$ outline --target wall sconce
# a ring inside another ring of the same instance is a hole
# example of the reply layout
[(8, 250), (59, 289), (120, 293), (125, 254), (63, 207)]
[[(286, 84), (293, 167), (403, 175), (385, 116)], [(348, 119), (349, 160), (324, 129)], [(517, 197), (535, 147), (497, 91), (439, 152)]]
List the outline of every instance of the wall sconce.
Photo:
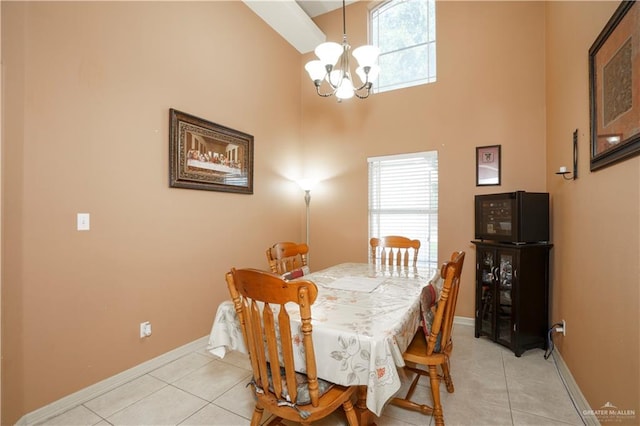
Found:
[(568, 168), (562, 165), (556, 173), (558, 175), (562, 175), (565, 180), (576, 180), (578, 177), (578, 128), (573, 133), (573, 171), (571, 172), (566, 169)]

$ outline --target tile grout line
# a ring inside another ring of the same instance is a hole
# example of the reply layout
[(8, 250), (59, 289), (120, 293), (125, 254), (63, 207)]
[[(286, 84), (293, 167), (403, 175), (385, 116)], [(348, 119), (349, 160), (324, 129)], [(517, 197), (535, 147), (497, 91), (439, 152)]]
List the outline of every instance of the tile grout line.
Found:
[(511, 424), (515, 426), (515, 423), (513, 413), (513, 409), (511, 401), (511, 396), (509, 390), (509, 386), (507, 378), (507, 374), (506, 370), (505, 359), (506, 352), (501, 352), (500, 357), (501, 362), (506, 392), (507, 394), (507, 398), (509, 409), (509, 413), (511, 420)]
[[(148, 376), (161, 381), (164, 385), (148, 394), (125, 406), (112, 413), (107, 417), (103, 417), (104, 421), (105, 421), (112, 425), (112, 423), (108, 419), (125, 410), (131, 407), (147, 398), (152, 395), (153, 395), (171, 385), (171, 384), (163, 380), (156, 378), (148, 373), (143, 376)], [(91, 401), (86, 401), (89, 402)]]

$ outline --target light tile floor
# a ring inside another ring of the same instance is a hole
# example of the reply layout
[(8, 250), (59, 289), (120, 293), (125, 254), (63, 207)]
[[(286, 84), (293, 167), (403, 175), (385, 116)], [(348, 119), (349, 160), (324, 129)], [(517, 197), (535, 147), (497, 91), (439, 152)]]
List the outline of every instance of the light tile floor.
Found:
[[(180, 358), (41, 424), (70, 426), (81, 425), (248, 425), (254, 406), (252, 393), (246, 386), (251, 374), (247, 356), (237, 352), (230, 353), (223, 360), (213, 357), (204, 348)], [(552, 357), (544, 359), (544, 351), (538, 349), (527, 351), (518, 359), (512, 352), (484, 338), (475, 339), (472, 326), (456, 324), (454, 328), (454, 348), (451, 361), (455, 392), (450, 394), (440, 385), (446, 425), (536, 425), (579, 425), (583, 423), (564, 386)], [(379, 426), (434, 425), (432, 417), (388, 405), (376, 422)], [(347, 425), (343, 412), (339, 410), (324, 421), (314, 424), (320, 426)], [(422, 378), (414, 397), (430, 401), (428, 380)], [(265, 414), (263, 424), (270, 417)]]

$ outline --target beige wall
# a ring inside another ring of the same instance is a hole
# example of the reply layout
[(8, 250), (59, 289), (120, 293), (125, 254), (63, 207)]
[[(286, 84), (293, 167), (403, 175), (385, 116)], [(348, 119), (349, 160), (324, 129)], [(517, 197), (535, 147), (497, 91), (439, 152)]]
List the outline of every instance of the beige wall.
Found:
[[(300, 107), (300, 55), (241, 2), (137, 3), (103, 2), (2, 2), (4, 87), (3, 188), (4, 211), (2, 320), (3, 334), (3, 424), (11, 424), (27, 412), (209, 333), (218, 302), (228, 297), (223, 274), (232, 266), (266, 267), (264, 249), (276, 239), (299, 240), (303, 235), (303, 192), (288, 179), (299, 177)], [(255, 136), (255, 171), (254, 196), (168, 188), (168, 117), (172, 107)], [(75, 231), (77, 212), (91, 213), (91, 232)], [(153, 336), (140, 341), (138, 328), (141, 321), (152, 321)]]
[[(551, 321), (567, 320), (568, 335), (555, 341), (590, 405), (596, 410), (609, 401), (624, 409), (639, 409), (639, 336), (640, 182), (638, 157), (594, 173), (589, 172), (589, 136), (587, 51), (618, 4), (614, 2), (443, 2), (437, 3), (438, 83), (376, 95), (364, 102), (355, 100), (340, 104), (315, 97), (303, 75), (303, 129), (306, 172), (324, 179), (313, 192), (311, 236), (314, 269), (345, 260), (366, 261), (367, 156), (438, 149), (440, 164), (440, 203), (439, 256), (444, 260), (452, 250), (465, 249), (471, 254), (465, 267), (457, 315), (474, 317), (474, 248), (468, 243), (473, 237), (473, 194), (518, 190), (550, 191), (552, 202), (552, 297)], [(475, 146), (501, 144), (503, 153), (502, 186), (481, 188), (475, 187)], [(347, 30), (352, 47), (365, 43), (367, 3), (359, 2), (348, 8)], [(580, 179), (569, 183), (553, 173), (562, 165), (570, 166), (573, 129), (580, 129)], [(340, 17), (338, 12), (319, 17), (316, 21), (332, 40), (340, 40)], [(596, 364), (603, 359), (611, 360), (605, 367)]]
[[(568, 336), (557, 345), (594, 409), (609, 401), (624, 409), (638, 409), (638, 352), (639, 158), (589, 174), (586, 50), (614, 9), (616, 3), (438, 2), (438, 83), (341, 103), (316, 97), (302, 66), (312, 55), (300, 55), (240, 2), (148, 3), (2, 3), (3, 120), (2, 211), (2, 424), (11, 424), (30, 411), (208, 333), (216, 307), (227, 295), (222, 276), (230, 266), (266, 267), (263, 249), (274, 241), (304, 239), (303, 193), (289, 180), (304, 176), (323, 179), (311, 194), (311, 262), (314, 269), (345, 261), (367, 260), (367, 156), (438, 149), (441, 173), (439, 254), (444, 259), (456, 248), (468, 251), (457, 314), (473, 317), (473, 194), (518, 190), (551, 191), (553, 214), (553, 320), (563, 317), (568, 323)], [(168, 188), (168, 109), (172, 107), (254, 135), (256, 160), (254, 196)], [(502, 186), (475, 187), (475, 146), (501, 144), (503, 152)], [(572, 129), (581, 130), (581, 178), (567, 183), (552, 173), (570, 162)], [(366, 42), (366, 1), (348, 7), (348, 35), (353, 47)], [(341, 16), (332, 12), (316, 20), (331, 40), (341, 40)], [(92, 231), (75, 232), (75, 213), (90, 211)], [(138, 339), (138, 323), (150, 319), (155, 334), (148, 340)], [(612, 360), (601, 367), (594, 360)], [(615, 216), (603, 226), (602, 217)]]
[[(567, 336), (556, 340), (559, 350), (592, 408), (597, 409), (609, 402), (623, 410), (635, 410), (636, 416), (631, 423), (638, 424), (640, 411), (640, 330), (639, 326), (640, 242), (640, 156), (592, 173), (589, 169), (589, 111), (588, 50), (616, 8), (619, 2), (548, 2), (546, 15), (547, 83), (547, 174), (552, 201), (553, 269), (552, 320), (567, 320)], [(576, 128), (579, 133), (579, 178), (575, 181), (566, 181), (552, 174), (562, 165), (572, 166), (572, 133)]]
[[(474, 318), (474, 271), (475, 251), (470, 242), (473, 238), (473, 198), (475, 194), (520, 190), (545, 191), (546, 185), (544, 62), (544, 3), (512, 2), (438, 2), (437, 7), (437, 62), (438, 81), (432, 84), (374, 95), (365, 101), (355, 99), (339, 104), (333, 99), (322, 99), (314, 94), (311, 81), (303, 75), (303, 126), (305, 170), (323, 179), (312, 193), (311, 226), (312, 266), (318, 269), (344, 260), (367, 261), (367, 157), (373, 156), (432, 150), (438, 150), (440, 176), (439, 199), (439, 257), (444, 262), (455, 249), (469, 252), (464, 268), (457, 315)], [(475, 146), (502, 144), (502, 186), (475, 187)], [(347, 30), (350, 44), (355, 47), (366, 42), (366, 13), (369, 2), (358, 2), (347, 8)], [(341, 31), (340, 11), (319, 17), (317, 22), (331, 40), (339, 40)], [(314, 54), (308, 54), (302, 61), (309, 60)]]

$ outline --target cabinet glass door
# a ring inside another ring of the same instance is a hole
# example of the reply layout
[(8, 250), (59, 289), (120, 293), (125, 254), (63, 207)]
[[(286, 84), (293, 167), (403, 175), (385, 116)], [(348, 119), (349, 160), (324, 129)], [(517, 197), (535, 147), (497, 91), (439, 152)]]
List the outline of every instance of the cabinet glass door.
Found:
[(511, 338), (513, 329), (512, 316), (512, 293), (514, 274), (514, 267), (515, 261), (513, 253), (500, 251), (498, 254), (499, 261), (497, 275), (497, 295), (498, 299), (497, 314), (497, 339), (507, 345), (511, 345)]
[(493, 295), (495, 284), (494, 274), (496, 270), (495, 253), (493, 250), (484, 250), (480, 252), (481, 256), (481, 260), (478, 273), (480, 274), (480, 300), (478, 316), (481, 325), (480, 328), (481, 333), (486, 334), (490, 336), (494, 336), (494, 308), (495, 304)]

